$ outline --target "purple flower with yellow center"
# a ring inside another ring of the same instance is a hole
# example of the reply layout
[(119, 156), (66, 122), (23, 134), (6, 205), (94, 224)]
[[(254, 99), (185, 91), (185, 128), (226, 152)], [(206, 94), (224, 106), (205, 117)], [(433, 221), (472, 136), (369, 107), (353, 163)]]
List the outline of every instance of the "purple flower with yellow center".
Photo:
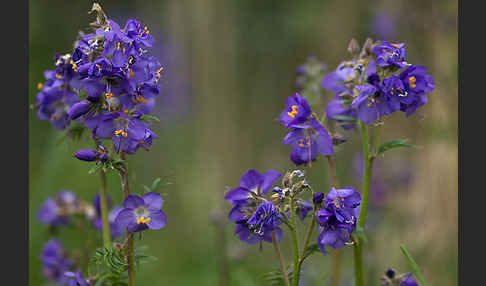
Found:
[(264, 196), (274, 183), (279, 179), (282, 174), (275, 170), (270, 170), (262, 174), (255, 170), (252, 169), (243, 174), (240, 180), (240, 186), (231, 190), (225, 195), (225, 199), (229, 202), (235, 205), (243, 205), (247, 203), (250, 198), (257, 196)]
[(136, 195), (129, 195), (124, 202), (124, 207), (118, 214), (115, 220), (116, 224), (123, 228), (128, 227), (128, 232), (139, 232), (149, 228), (155, 230), (163, 228), (166, 224), (166, 215), (161, 210), (163, 203), (161, 195), (154, 192), (148, 192), (141, 197)]
[(396, 66), (400, 68), (404, 68), (408, 66), (408, 63), (406, 62), (405, 43), (390, 43), (386, 41), (382, 40), (379, 45), (378, 45), (373, 48), (373, 53), (377, 56), (376, 63), (377, 65), (382, 67), (389, 66)]
[(316, 159), (318, 152), (325, 156), (333, 154), (334, 149), (333, 148), (332, 138), (323, 126), (310, 117), (309, 124), (298, 125), (294, 125), (292, 130), (286, 136), (283, 141), (283, 143), (294, 147), (291, 152), (290, 159), (297, 165), (306, 164)]
[(128, 38), (133, 41), (133, 45), (136, 51), (139, 52), (139, 50), (145, 47), (152, 47), (154, 41), (147, 26), (143, 26), (139, 21), (133, 19), (129, 19), (126, 23), (124, 31)]
[(369, 84), (365, 85), (359, 85), (354, 87), (361, 93), (351, 102), (350, 107), (357, 110), (358, 117), (363, 123), (367, 124), (375, 122), (379, 117), (390, 114), (391, 112), (388, 102), (379, 87)]
[(400, 110), (406, 113), (406, 116), (410, 116), (420, 107), (424, 105), (427, 101), (427, 97), (426, 93), (432, 92), (435, 87), (435, 83), (433, 77), (426, 73), (426, 68), (423, 66), (412, 65), (400, 73), (399, 77), (402, 81), (406, 92), (404, 97), (411, 97), (406, 99), (402, 99), (400, 102)]
[(350, 243), (350, 235), (355, 230), (357, 221), (359, 217), (359, 207), (361, 203), (361, 197), (359, 193), (352, 188), (348, 188), (338, 189), (332, 188), (326, 197), (323, 208), (317, 211), (316, 218), (320, 226), (320, 233), (318, 237), (318, 245), (323, 253), (326, 254), (324, 246), (330, 246), (336, 249), (342, 248)]
[(293, 97), (287, 97), (285, 110), (280, 115), (279, 119), (288, 129), (294, 126), (292, 125), (300, 124), (306, 122), (311, 114), (311, 110), (310, 106), (305, 98), (301, 97), (298, 93), (295, 93)]
[(90, 284), (84, 277), (80, 271), (81, 270), (77, 270), (74, 274), (74, 272), (65, 272), (64, 274), (69, 280), (69, 286), (90, 286)]
[(66, 254), (62, 246), (59, 241), (55, 239), (51, 239), (44, 245), (41, 256), (42, 267), (42, 273), (49, 281), (60, 284), (63, 284), (67, 282), (67, 278), (63, 274), (67, 271), (72, 267), (73, 263), (66, 256)]

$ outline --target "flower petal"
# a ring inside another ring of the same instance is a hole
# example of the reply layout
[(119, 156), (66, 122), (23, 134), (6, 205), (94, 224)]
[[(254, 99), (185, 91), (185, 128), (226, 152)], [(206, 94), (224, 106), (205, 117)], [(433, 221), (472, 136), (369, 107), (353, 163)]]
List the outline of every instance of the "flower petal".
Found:
[(140, 197), (136, 195), (128, 195), (124, 202), (124, 207), (128, 209), (134, 209), (139, 206), (145, 204), (144, 200)]
[(163, 201), (162, 197), (159, 193), (153, 192), (149, 192), (145, 194), (142, 197), (145, 203), (145, 204), (149, 210), (159, 210), (161, 209), (163, 205)]

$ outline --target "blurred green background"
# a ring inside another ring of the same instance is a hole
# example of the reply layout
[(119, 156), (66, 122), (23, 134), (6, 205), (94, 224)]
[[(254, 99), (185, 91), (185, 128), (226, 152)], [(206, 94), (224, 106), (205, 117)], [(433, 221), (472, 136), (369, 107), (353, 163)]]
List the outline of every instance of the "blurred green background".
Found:
[[(408, 62), (426, 66), (437, 84), (425, 107), (408, 119), (401, 113), (393, 115), (384, 125), (383, 140), (406, 138), (423, 149), (391, 151), (378, 161), (380, 168), (377, 172), (385, 196), (378, 195), (370, 210), (370, 223), (365, 257), (368, 285), (378, 285), (379, 278), (389, 266), (401, 272), (410, 271), (398, 246), (403, 242), (418, 262), (429, 284), (445, 286), (457, 285), (457, 117), (457, 1), (448, 0), (350, 1), (276, 1), (172, 0), (168, 1), (100, 1), (105, 12), (122, 26), (128, 18), (135, 18), (148, 25), (156, 40), (152, 53), (158, 57), (165, 68), (155, 114), (163, 120), (153, 127), (159, 137), (150, 152), (140, 151), (130, 158), (132, 192), (142, 192), (142, 184), (149, 184), (159, 176), (173, 183), (163, 189), (168, 224), (163, 230), (145, 232), (143, 243), (158, 260), (145, 264), (137, 274), (138, 285), (265, 285), (261, 275), (278, 268), (271, 244), (264, 243), (262, 249), (242, 243), (233, 235), (234, 225), (224, 218), (231, 207), (222, 199), (226, 190), (238, 185), (240, 176), (248, 169), (284, 171), (294, 167), (289, 159), (290, 147), (281, 143), (286, 131), (276, 119), (284, 106), (285, 98), (295, 93), (295, 69), (311, 54), (326, 63), (329, 72), (349, 56), (345, 48), (353, 36), (362, 43), (367, 37), (406, 42)], [(87, 173), (91, 166), (72, 157), (77, 150), (91, 145), (88, 139), (76, 144), (71, 142), (57, 143), (62, 134), (45, 121), (40, 121), (32, 109), (29, 118), (29, 141), (30, 285), (47, 285), (42, 276), (39, 259), (41, 248), (50, 236), (47, 227), (38, 223), (35, 215), (45, 199), (63, 189), (75, 191), (81, 199), (91, 200), (97, 191), (98, 177)], [(69, 53), (79, 30), (85, 30), (93, 19), (88, 13), (93, 1), (30, 1), (29, 48), (30, 103), (34, 103), (37, 83), (43, 81), (43, 70), (52, 69), (54, 53)], [(360, 178), (353, 174), (353, 160), (360, 148), (358, 131), (340, 132), (349, 140), (337, 154), (338, 177), (342, 185), (360, 188)], [(332, 252), (329, 256), (315, 255), (304, 264), (303, 285), (329, 285)], [(57, 235), (68, 250), (79, 248), (88, 240), (101, 244), (100, 233), (64, 227)], [(307, 172), (310, 184), (317, 190), (327, 192), (327, 165), (321, 156)], [(344, 249), (342, 285), (352, 285), (352, 249)], [(122, 201), (119, 175), (112, 173), (108, 179), (108, 189), (116, 205)], [(291, 258), (290, 239), (287, 231), (282, 241), (283, 254), (289, 263)], [(324, 103), (333, 97), (325, 92)]]

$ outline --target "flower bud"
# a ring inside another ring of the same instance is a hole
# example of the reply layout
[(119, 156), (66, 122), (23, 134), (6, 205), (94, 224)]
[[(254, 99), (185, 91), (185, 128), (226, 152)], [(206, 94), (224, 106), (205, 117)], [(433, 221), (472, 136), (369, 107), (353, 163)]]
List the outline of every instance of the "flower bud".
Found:
[(332, 136), (332, 139), (333, 145), (337, 146), (341, 144), (346, 142), (347, 140), (342, 136), (338, 134), (336, 134)]
[(350, 52), (353, 57), (358, 55), (359, 51), (360, 53), (360, 48), (359, 44), (356, 39), (352, 38), (348, 45), (348, 52)]
[(373, 45), (374, 47), (373, 40), (371, 38), (367, 38), (364, 44), (361, 52), (360, 57), (365, 57), (369, 56), (373, 54)]
[(85, 161), (95, 161), (97, 156), (97, 154), (95, 150), (91, 149), (84, 149), (80, 150), (73, 156), (80, 160)]
[(321, 204), (324, 198), (324, 193), (322, 192), (318, 192), (313, 195), (313, 199), (312, 199), (314, 204), (316, 205)]
[(72, 106), (68, 112), (68, 115), (71, 120), (77, 119), (79, 117), (87, 113), (90, 109), (90, 104), (88, 101), (84, 100), (82, 101), (77, 103)]

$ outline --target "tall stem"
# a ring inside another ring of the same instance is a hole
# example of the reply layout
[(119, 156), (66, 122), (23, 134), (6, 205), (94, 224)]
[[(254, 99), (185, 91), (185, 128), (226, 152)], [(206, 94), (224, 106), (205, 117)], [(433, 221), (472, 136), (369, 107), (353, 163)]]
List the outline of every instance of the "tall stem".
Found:
[(100, 204), (102, 224), (102, 232), (104, 247), (106, 248), (110, 248), (111, 246), (111, 238), (109, 220), (107, 201), (106, 180), (106, 175), (104, 171), (100, 169), (100, 190), (99, 194), (100, 200)]
[(281, 254), (278, 242), (276, 238), (275, 232), (272, 232), (271, 235), (272, 241), (280, 266), (281, 270), (285, 283), (286, 286), (290, 286), (290, 282), (287, 274), (284, 261), (282, 256), (281, 255)]
[[(331, 274), (332, 272), (331, 286), (339, 286), (340, 284), (341, 268), (341, 261), (342, 251), (338, 249), (336, 249), (333, 254), (332, 259), (332, 266)], [(335, 188), (339, 188), (338, 183), (336, 167), (335, 158), (331, 156), (326, 156), (328, 160), (329, 170), (329, 178), (331, 183), (330, 186)]]
[(290, 198), (291, 218), (292, 229), (291, 230), (293, 245), (293, 275), (292, 284), (293, 286), (297, 286), (300, 278), (299, 247), (297, 232), (296, 227), (297, 227), (296, 223), (295, 204), (294, 198)]
[[(368, 132), (366, 125), (360, 121), (359, 123), (361, 130), (361, 136), (363, 152), (364, 170), (363, 182), (362, 189), (362, 200), (360, 209), (360, 213), (358, 221), (358, 225), (363, 231), (365, 226), (367, 217), (368, 197), (370, 187), (372, 172), (373, 161), (373, 157), (370, 153), (370, 148)], [(364, 286), (363, 265), (363, 257), (362, 253), (363, 249), (363, 240), (360, 238), (358, 238), (355, 246), (354, 253), (354, 263), (355, 272), (356, 286)]]
[[(135, 286), (135, 279), (134, 258), (133, 235), (133, 233), (129, 232), (127, 227), (126, 230), (127, 252), (128, 272), (129, 286)], [(128, 171), (126, 167), (120, 170), (121, 181), (123, 194), (124, 200), (129, 196), (130, 192), (128, 178)], [(121, 155), (121, 159), (126, 161), (125, 154), (122, 150)]]

